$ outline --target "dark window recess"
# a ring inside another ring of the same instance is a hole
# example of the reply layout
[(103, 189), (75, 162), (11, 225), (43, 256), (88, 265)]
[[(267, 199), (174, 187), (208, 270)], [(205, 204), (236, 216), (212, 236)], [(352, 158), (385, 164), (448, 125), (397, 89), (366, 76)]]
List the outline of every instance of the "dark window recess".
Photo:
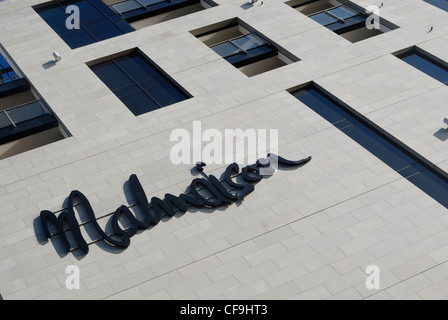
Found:
[[(381, 17), (377, 17), (372, 13), (363, 8), (348, 1), (324, 0), (290, 0), (285, 3), (303, 14), (344, 38), (354, 43), (397, 29), (398, 27)], [(369, 26), (370, 22), (373, 25)]]
[(7, 158), (32, 149), (40, 147), (59, 140), (64, 139), (64, 133), (59, 126), (58, 120), (47, 107), (36, 92), (31, 87), (29, 82), (21, 74), (17, 73), (17, 67), (8, 55), (4, 48), (0, 44), (0, 160)]
[(326, 95), (319, 89), (313, 85), (308, 86), (310, 87), (292, 93), (295, 97), (336, 127), (382, 161), (446, 208), (448, 208), (448, 182), (447, 178), (443, 176), (442, 171), (432, 164), (425, 162), (401, 145), (376, 128), (376, 125), (367, 120), (362, 119), (352, 111), (342, 105)]
[(448, 0), (423, 0), (426, 2), (430, 4), (448, 12)]
[(278, 52), (276, 48), (259, 36), (252, 33), (231, 39), (219, 44), (212, 46), (211, 49), (237, 68), (268, 58), (276, 56)]
[(448, 86), (448, 67), (443, 65), (440, 63), (432, 59), (416, 49), (414, 49), (401, 55), (396, 56), (410, 65), (423, 72)]
[(190, 98), (191, 97), (187, 94), (138, 53), (133, 54), (92, 66), (91, 69), (128, 108), (137, 116)]
[(119, 2), (109, 6), (125, 20), (131, 22), (149, 17), (168, 12), (183, 8), (195, 4), (199, 4), (201, 0), (127, 0)]
[(4, 110), (0, 111), (0, 144), (6, 143), (26, 137), (46, 130), (58, 127), (58, 122), (55, 117), (51, 114), (40, 100), (36, 100), (31, 102), (30, 102)]
[[(134, 31), (136, 30), (124, 20), (115, 12), (100, 0), (83, 0), (79, 1), (66, 1), (57, 3), (53, 5), (37, 9), (35, 10), (59, 36), (73, 49), (104, 40)], [(80, 29), (68, 29), (66, 26), (66, 21), (69, 16), (66, 12), (66, 8), (70, 5), (77, 5), (80, 11)]]
[(300, 61), (300, 59), (296, 57), (278, 45), (270, 41), (245, 22), (237, 18), (233, 18), (190, 31), (190, 33), (201, 41), (212, 50), (247, 76), (251, 77)]
[(19, 77), (10, 65), (3, 56), (4, 55), (0, 54), (0, 85), (19, 79)]
[(310, 18), (319, 23), (325, 26), (329, 29), (339, 34), (345, 33), (354, 30), (365, 27), (367, 16), (365, 13), (358, 10), (348, 5), (343, 5), (341, 6), (325, 10), (324, 11), (310, 16)]
[[(56, 119), (40, 100), (35, 98), (33, 94), (30, 99), (30, 85), (26, 79), (19, 77), (4, 57), (0, 54), (0, 71), (2, 76), (0, 80), (0, 145), (16, 140), (53, 128), (58, 127), (58, 122)], [(0, 152), (0, 159), (4, 158), (1, 150)], [(20, 104), (16, 101), (23, 101)]]

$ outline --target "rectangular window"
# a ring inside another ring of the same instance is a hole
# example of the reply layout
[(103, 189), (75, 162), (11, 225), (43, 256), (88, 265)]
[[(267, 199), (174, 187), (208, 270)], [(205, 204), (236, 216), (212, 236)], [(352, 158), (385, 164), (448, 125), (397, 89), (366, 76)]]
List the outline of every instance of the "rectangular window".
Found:
[(415, 48), (404, 53), (396, 56), (410, 65), (419, 70), (423, 72), (448, 86), (448, 64), (443, 64), (440, 62), (438, 62), (431, 58), (419, 48)]
[(0, 160), (62, 139), (66, 135), (60, 127), (57, 119), (41, 99), (37, 93), (31, 88), (29, 82), (15, 71), (16, 67), (0, 46), (0, 151)]
[[(50, 5), (39, 6), (35, 10), (60, 37), (73, 49), (131, 32), (135, 30), (115, 12), (100, 0), (79, 0), (77, 1), (65, 1)], [(66, 14), (66, 8), (71, 5), (78, 6), (80, 15), (79, 29), (70, 29), (66, 27), (66, 22), (70, 17), (71, 10)]]
[(447, 174), (433, 164), (414, 153), (414, 151), (394, 139), (386, 132), (382, 130), (372, 122), (364, 118), (355, 111), (338, 102), (332, 97), (325, 93), (315, 85), (310, 85), (297, 91), (292, 91), (291, 94), (364, 148), (382, 161), (387, 165), (445, 207), (448, 208), (448, 183)]
[(446, 0), (423, 0), (426, 2), (430, 4), (448, 12), (448, 1)]
[(129, 23), (137, 30), (142, 28), (173, 19), (196, 12), (198, 12), (217, 5), (214, 1), (210, 0), (103, 0), (113, 10)]
[(212, 49), (216, 53), (248, 76), (254, 76), (298, 61), (300, 60), (284, 50), (266, 39), (265, 38), (243, 22), (236, 19), (232, 19), (192, 31), (191, 33)]
[(0, 51), (0, 85), (9, 82), (13, 81), (19, 78), (19, 77), (10, 65), (9, 63), (4, 56), (3, 56)]
[(380, 17), (379, 28), (367, 28), (367, 22), (370, 15), (363, 9), (348, 2), (344, 3), (333, 0), (293, 0), (286, 3), (290, 6), (294, 8), (298, 11), (308, 16), (313, 20), (324, 26), (352, 42), (356, 42), (396, 29), (397, 27)]
[(136, 51), (128, 55), (91, 66), (90, 68), (128, 108), (136, 116), (170, 105), (177, 103), (190, 98), (191, 96), (178, 86), (150, 62), (145, 59), (141, 54)]
[(252, 63), (256, 60), (260, 60), (278, 55), (278, 52), (272, 45), (260, 37), (254, 34), (248, 34), (228, 40), (220, 44), (211, 47), (211, 49), (236, 67), (241, 67)]

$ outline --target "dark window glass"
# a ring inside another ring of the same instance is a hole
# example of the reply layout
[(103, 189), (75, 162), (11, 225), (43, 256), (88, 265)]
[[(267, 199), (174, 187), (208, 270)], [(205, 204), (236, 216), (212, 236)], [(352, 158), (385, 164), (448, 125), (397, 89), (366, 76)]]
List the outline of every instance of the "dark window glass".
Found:
[(427, 171), (422, 171), (407, 178), (411, 182), (420, 189), (426, 193), (442, 205), (448, 208), (448, 201), (447, 182), (441, 179), (430, 171), (426, 170)]
[(8, 113), (11, 118), (16, 124), (40, 117), (41, 116), (48, 114), (48, 113), (43, 107), (39, 101), (37, 101), (20, 107), (9, 110)]
[(131, 1), (124, 1), (110, 6), (120, 14), (132, 11), (138, 9), (142, 7), (142, 5), (137, 2), (133, 0), (129, 0)]
[(380, 135), (376, 134), (369, 128), (353, 118), (351, 125), (345, 128), (341, 129), (342, 131), (361, 145), (396, 171), (402, 170), (409, 166), (416, 164), (416, 160), (411, 159), (409, 156), (402, 152)]
[(423, 72), (441, 82), (448, 85), (448, 67), (445, 67), (425, 56), (421, 53), (416, 51), (412, 51), (411, 53), (406, 54), (403, 56), (399, 56), (402, 60), (411, 65), (417, 69)]
[(356, 115), (340, 104), (328, 97), (319, 90), (311, 86), (292, 94), (299, 100), (334, 125), (349, 137), (355, 141), (401, 175), (448, 209), (448, 181), (433, 169), (435, 165), (424, 163), (418, 158), (390, 139), (376, 129), (373, 123), (364, 122)]
[(424, 1), (433, 5), (443, 10), (448, 11), (448, 0), (424, 0)]
[(367, 15), (363, 12), (361, 12), (347, 5), (343, 5), (338, 7), (332, 8), (316, 14), (310, 16), (310, 18), (321, 24), (331, 30), (339, 34), (347, 32), (358, 29), (365, 26)]
[(141, 18), (143, 18), (171, 11), (190, 6), (191, 5), (199, 4), (201, 0), (126, 0), (117, 3), (111, 4), (110, 7), (117, 13), (126, 19), (132, 19), (132, 21), (138, 20)]
[(140, 82), (139, 84), (142, 88), (146, 90), (159, 86), (162, 81), (163, 84), (166, 80), (161, 77), (157, 77), (155, 78), (154, 78)]
[(99, 78), (113, 91), (133, 85), (130, 79), (115, 63), (107, 63), (100, 66), (94, 68), (94, 71)]
[(146, 94), (141, 91), (121, 98), (121, 100), (130, 110), (133, 114), (137, 116), (148, 112), (153, 111), (159, 108), (159, 105)]
[(19, 78), (15, 71), (14, 71), (10, 65), (2, 55), (0, 53), (0, 85), (14, 80)]
[(147, 63), (142, 57), (138, 56), (132, 56), (125, 59), (118, 60), (117, 63), (123, 70), (137, 82), (141, 82), (150, 79), (159, 77), (162, 75), (155, 68)]
[(136, 116), (163, 107), (185, 100), (189, 97), (154, 66), (138, 54), (134, 54), (120, 58), (91, 67), (93, 71)]
[(0, 128), (4, 128), (7, 127), (12, 126), (12, 124), (9, 120), (5, 113), (4, 112), (0, 112)]
[(169, 2), (165, 0), (139, 0), (139, 2), (145, 6), (148, 6), (164, 2)]
[(326, 26), (329, 29), (339, 34), (352, 30), (358, 29), (361, 28), (365, 28), (366, 17), (362, 15), (358, 15), (343, 21), (339, 21), (333, 24), (330, 24)]
[(249, 34), (249, 35), (239, 38), (232, 40), (233, 43), (243, 50), (248, 50), (256, 48), (261, 46), (265, 44), (265, 42), (254, 34)]
[(100, 41), (115, 37), (120, 35), (124, 33), (117, 27), (109, 22), (105, 22), (105, 23), (98, 24), (88, 28), (89, 33), (93, 36), (96, 41)]
[(69, 43), (71, 48), (76, 48), (91, 44), (95, 42), (95, 39), (86, 31), (82, 29), (78, 30), (64, 33), (60, 33), (59, 35), (63, 41), (64, 40), (68, 45)]
[(225, 43), (220, 44), (213, 47), (212, 46), (212, 50), (222, 57), (227, 57), (237, 53), (240, 52), (240, 49), (236, 47), (236, 46), (229, 42), (225, 42)]
[(66, 7), (70, 5), (75, 5), (79, 8), (80, 14), (80, 19), (82, 24), (84, 24), (90, 21), (99, 19), (103, 19), (104, 17), (103, 13), (99, 11), (89, 2), (85, 0), (81, 1), (80, 1), (73, 3), (64, 3), (63, 5), (64, 17), (66, 18), (69, 16), (64, 12), (66, 11)]
[(268, 56), (266, 55), (273, 56), (277, 54), (277, 50), (260, 37), (254, 34), (250, 34), (231, 39), (225, 42), (211, 47), (211, 49), (236, 67), (240, 67), (262, 59), (268, 58)]
[[(117, 36), (134, 31), (132, 27), (116, 13), (115, 13), (106, 5), (100, 0), (84, 0), (75, 2), (66, 1), (36, 10), (38, 13), (53, 29), (72, 49), (80, 47)], [(80, 29), (68, 29), (66, 26), (66, 20), (69, 16), (65, 11), (68, 5), (77, 5), (80, 11)]]
[(60, 29), (66, 29), (66, 20), (68, 16), (65, 12), (65, 8), (58, 6), (54, 7), (44, 8), (43, 10), (39, 10), (38, 12), (42, 19), (46, 21), (47, 24), (55, 30)]
[(10, 65), (9, 64), (3, 56), (3, 55), (0, 54), (0, 69), (2, 69), (2, 70), (10, 68)]
[(347, 19), (355, 16), (360, 14), (359, 12), (347, 6), (341, 6), (327, 11), (340, 19), (346, 20)]
[(168, 83), (165, 83), (160, 86), (151, 88), (146, 90), (152, 98), (160, 104), (160, 105), (165, 106), (173, 104), (179, 101), (184, 100), (183, 95), (179, 90)]
[(133, 84), (126, 87), (121, 88), (113, 91), (116, 95), (118, 97), (121, 99), (123, 97), (138, 93), (142, 91), (141, 87), (135, 84)]
[(310, 17), (310, 18), (319, 23), (325, 26), (326, 25), (340, 21), (334, 17), (333, 17), (325, 12), (324, 12), (311, 16)]

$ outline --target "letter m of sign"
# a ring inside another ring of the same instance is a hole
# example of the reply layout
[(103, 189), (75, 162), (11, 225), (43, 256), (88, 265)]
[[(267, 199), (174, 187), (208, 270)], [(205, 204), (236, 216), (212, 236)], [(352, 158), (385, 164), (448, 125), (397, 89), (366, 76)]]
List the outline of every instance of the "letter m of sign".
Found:
[[(79, 247), (84, 253), (88, 254), (88, 245), (82, 236), (78, 223), (77, 219), (75, 217), (73, 212), (69, 212), (63, 211), (57, 218), (52, 212), (45, 210), (40, 213), (41, 224), (42, 224), (45, 234), (48, 239), (57, 234), (66, 248), (67, 252), (69, 252), (71, 248), (70, 244), (67, 238), (66, 230), (64, 230), (64, 224), (69, 225), (67, 231), (70, 230), (75, 240)], [(49, 222), (53, 224), (56, 229), (56, 232), (52, 234), (48, 226)]]

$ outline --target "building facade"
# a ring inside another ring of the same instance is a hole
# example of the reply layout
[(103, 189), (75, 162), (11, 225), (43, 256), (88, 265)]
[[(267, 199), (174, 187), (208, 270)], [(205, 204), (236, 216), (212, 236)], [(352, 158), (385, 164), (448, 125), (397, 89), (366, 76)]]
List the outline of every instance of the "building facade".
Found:
[[(3, 299), (432, 299), (448, 298), (448, 119), (448, 8), (445, 0), (384, 0), (381, 4), (366, 0), (268, 0), (252, 2), (232, 0), (65, 0), (0, 0), (0, 293)], [(266, 174), (265, 154), (278, 154), (267, 159), (279, 169)]]

